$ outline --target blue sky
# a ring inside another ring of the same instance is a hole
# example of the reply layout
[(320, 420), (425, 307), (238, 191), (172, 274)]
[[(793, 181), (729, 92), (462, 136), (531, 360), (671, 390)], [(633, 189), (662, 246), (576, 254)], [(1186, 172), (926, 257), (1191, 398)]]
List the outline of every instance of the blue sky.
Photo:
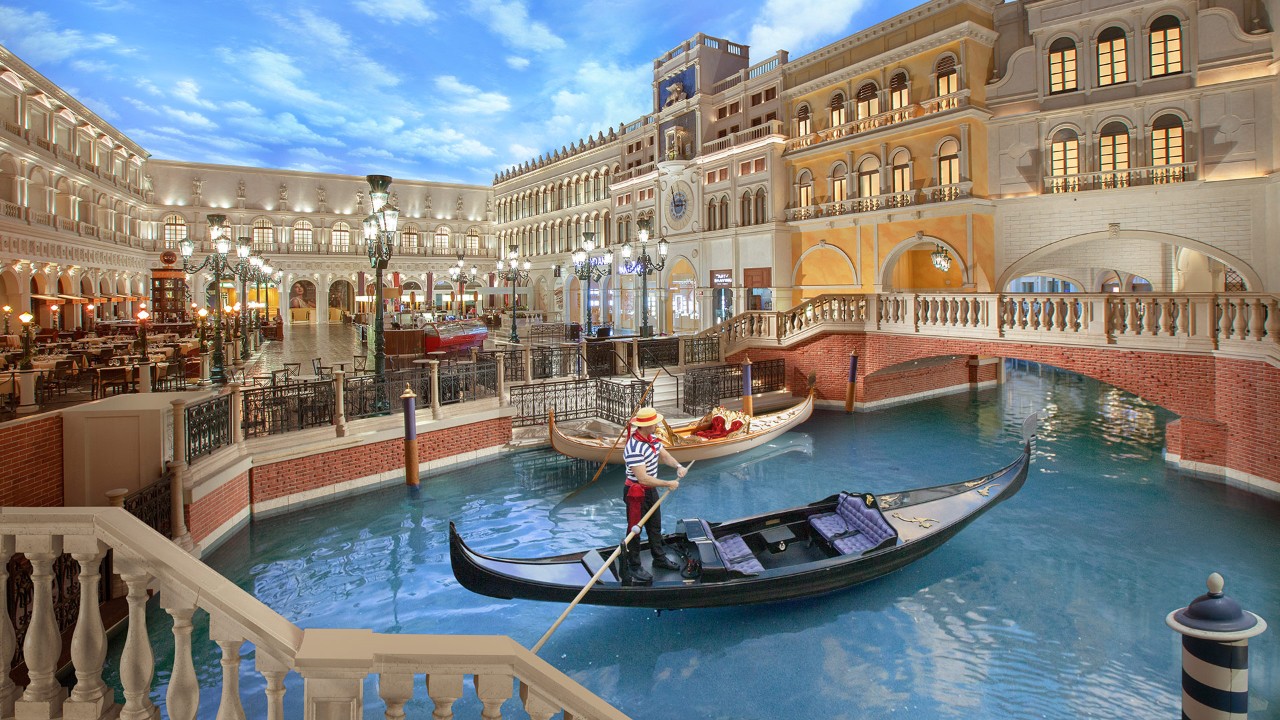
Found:
[(0, 0), (0, 43), (158, 158), (360, 175), (371, 173), (434, 181), (489, 184), (495, 172), (651, 112), (652, 60), (699, 32), (749, 45), (753, 63), (786, 48), (794, 58), (905, 10), (917, 3), (855, 0), (750, 0), (735, 2), (656, 0), (638, 4), (595, 0), (540, 2), (533, 0), (277, 0), (246, 2), (239, 0)]

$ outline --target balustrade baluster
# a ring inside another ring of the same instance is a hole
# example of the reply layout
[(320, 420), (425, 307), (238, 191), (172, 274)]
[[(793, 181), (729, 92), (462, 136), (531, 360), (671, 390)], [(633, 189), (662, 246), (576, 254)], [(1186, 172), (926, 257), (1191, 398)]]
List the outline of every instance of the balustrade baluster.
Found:
[(1274, 343), (1280, 342), (1280, 306), (1275, 299), (1264, 302), (1266, 308), (1267, 314), (1265, 325), (1265, 329), (1268, 339)]
[(476, 675), (474, 679), (477, 694), (483, 705), (481, 716), (485, 720), (501, 720), (501, 707), (504, 702), (511, 697), (513, 689), (513, 680), (511, 675)]
[(285, 694), (284, 678), (289, 670), (281, 664), (276, 668), (274, 660), (271, 667), (265, 666), (263, 661), (264, 655), (259, 647), (255, 660), (260, 672), (266, 680), (267, 686), (265, 693), (267, 698), (267, 720), (283, 720), (284, 716), (283, 705), (283, 698)]
[(1142, 328), (1142, 317), (1139, 310), (1140, 306), (1139, 302), (1135, 300), (1130, 300), (1126, 302), (1127, 308), (1126, 334), (1133, 336), (1140, 336)]
[(433, 720), (451, 720), (453, 716), (452, 706), (463, 694), (463, 675), (435, 674), (427, 675), (426, 683), (428, 695), (434, 704), (432, 715)]
[(151, 577), (138, 560), (120, 559), (117, 564), (128, 591), (127, 597), (129, 622), (126, 640), (121, 658), (120, 675), (126, 700), (119, 717), (123, 720), (156, 720), (159, 716), (158, 710), (148, 696), (154, 672), (154, 658), (146, 624), (147, 583)]
[(243, 643), (242, 639), (219, 638), (213, 636), (222, 634), (215, 631), (218, 623), (211, 623), (210, 633), (222, 652), (221, 662), (222, 670), (222, 691), (215, 720), (245, 720), (246, 717), (241, 702), (239, 687), (240, 666), (241, 662), (240, 649)]
[(64, 705), (64, 714), (70, 718), (102, 718), (114, 708), (114, 694), (102, 680), (101, 672), (107, 655), (107, 639), (101, 617), (99, 591), (101, 563), (108, 549), (104, 543), (88, 536), (72, 536), (65, 540), (66, 548), (79, 565), (79, 608), (71, 645), (71, 656), (77, 680), (68, 700)]
[(173, 620), (174, 656), (172, 672), (166, 694), (166, 707), (170, 720), (193, 720), (197, 717), (199, 706), (199, 682), (195, 672), (192, 654), (192, 619), (196, 608), (192, 599), (182, 598), (177, 588), (167, 587), (161, 591), (161, 603)]
[(1030, 312), (1031, 314), (1031, 302), (1025, 298), (1017, 301), (1017, 317), (1016, 326), (1020, 329), (1026, 330), (1030, 329), (1031, 321)]
[(1067, 309), (1068, 302), (1062, 298), (1056, 298), (1054, 301), (1054, 311), (1055, 329), (1061, 333), (1066, 331), (1068, 310)]
[(413, 696), (413, 687), (414, 675), (410, 673), (398, 673), (384, 672), (379, 675), (378, 684), (379, 695), (386, 705), (385, 716), (386, 720), (403, 720), (406, 716), (404, 706)]
[(1155, 298), (1144, 301), (1145, 309), (1145, 330), (1148, 335), (1154, 336), (1158, 336), (1161, 323), (1163, 322), (1161, 311), (1161, 307), (1158, 299)]
[(1250, 301), (1252, 311), (1250, 321), (1250, 336), (1256, 341), (1263, 341), (1266, 310), (1264, 300), (1259, 297)]
[(1182, 298), (1176, 301), (1177, 314), (1175, 319), (1174, 334), (1180, 337), (1190, 337), (1190, 323), (1191, 307), (1190, 300)]
[(10, 677), (11, 664), (17, 649), (16, 633), (10, 617), (8, 605), (9, 598), (8, 587), (8, 564), (14, 553), (15, 541), (14, 536), (0, 536), (0, 658), (4, 658), (0, 665), (0, 718), (9, 718), (14, 716), (15, 701), (21, 692)]
[(1233, 337), (1236, 339), (1243, 340), (1247, 339), (1248, 327), (1248, 319), (1247, 300), (1242, 299), (1232, 300), (1233, 311), (1235, 315)]
[(25, 719), (61, 717), (66, 691), (55, 678), (56, 665), (62, 647), (52, 599), (53, 563), (63, 552), (61, 537), (45, 536), (18, 536), (15, 549), (25, 554), (32, 567), (31, 576), (33, 586), (32, 611), (23, 644), (23, 649), (30, 680), (15, 708), (15, 713)]
[(1068, 317), (1067, 320), (1067, 326), (1071, 332), (1078, 332), (1080, 329), (1080, 316), (1081, 304), (1073, 300), (1067, 302)]

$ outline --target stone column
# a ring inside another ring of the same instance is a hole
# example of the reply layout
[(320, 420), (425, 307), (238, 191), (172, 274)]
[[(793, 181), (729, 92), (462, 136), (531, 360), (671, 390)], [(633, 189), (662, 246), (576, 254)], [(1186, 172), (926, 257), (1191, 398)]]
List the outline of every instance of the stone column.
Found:
[(52, 600), (53, 563), (63, 552), (63, 538), (52, 536), (17, 536), (16, 550), (25, 554), (32, 567), (32, 611), (23, 644), (24, 655), (28, 668), (30, 682), (15, 707), (15, 715), (26, 720), (42, 720), (62, 717), (62, 707), (68, 691), (60, 685), (55, 674), (61, 643)]
[(113, 691), (103, 682), (101, 673), (107, 653), (107, 640), (99, 608), (100, 565), (109, 547), (91, 536), (66, 536), (64, 549), (79, 563), (80, 604), (71, 646), (71, 655), (77, 681), (68, 700), (64, 703), (63, 712), (65, 720), (98, 720), (109, 715), (115, 707)]
[(185, 522), (185, 476), (188, 468), (187, 457), (186, 400), (179, 399), (171, 401), (173, 408), (173, 446), (174, 458), (169, 467), (171, 476), (171, 526), (172, 538), (181, 547), (189, 552), (193, 550), (194, 546)]
[(505, 395), (505, 353), (496, 353), (496, 390), (500, 407), (508, 405)]
[(231, 434), (233, 444), (238, 444), (244, 442), (243, 417), (242, 419), (243, 410), (242, 393), (240, 384), (232, 382), (227, 386), (230, 392), (231, 398), (231, 421), (232, 423)]
[(431, 399), (431, 408), (433, 421), (441, 419), (440, 391), (439, 376), (439, 360), (430, 360), (428, 363), (430, 370), (430, 379), (432, 396)]
[(333, 372), (335, 387), (335, 401), (333, 421), (335, 428), (336, 437), (345, 437), (347, 433), (347, 423), (345, 415), (345, 371), (336, 367)]

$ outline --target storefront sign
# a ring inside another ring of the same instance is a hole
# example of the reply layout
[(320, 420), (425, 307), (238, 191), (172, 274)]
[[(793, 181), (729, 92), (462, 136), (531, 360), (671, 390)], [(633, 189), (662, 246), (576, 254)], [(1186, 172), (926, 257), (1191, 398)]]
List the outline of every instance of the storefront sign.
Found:
[(728, 288), (733, 286), (733, 270), (712, 270), (710, 273), (710, 286), (717, 288)]

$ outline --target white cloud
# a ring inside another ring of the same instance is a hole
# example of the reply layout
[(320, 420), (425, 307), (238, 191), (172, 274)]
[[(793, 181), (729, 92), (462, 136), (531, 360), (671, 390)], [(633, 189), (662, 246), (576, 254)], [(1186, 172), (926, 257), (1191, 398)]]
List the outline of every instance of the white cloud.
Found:
[(355, 4), (356, 9), (378, 19), (386, 20), (393, 23), (407, 22), (412, 23), (426, 23), (436, 18), (436, 14), (421, 0), (358, 0)]
[(5, 46), (29, 64), (36, 65), (59, 62), (74, 56), (98, 50), (109, 49), (124, 54), (132, 53), (130, 49), (122, 47), (115, 36), (103, 33), (86, 34), (78, 30), (60, 29), (49, 15), (43, 12), (28, 12), (14, 7), (0, 6), (0, 44)]
[(177, 81), (171, 94), (175, 97), (179, 98), (199, 107), (207, 109), (216, 109), (216, 104), (200, 97), (200, 85), (193, 79), (188, 78)]
[(530, 19), (528, 10), (523, 0), (472, 0), (471, 8), (488, 26), (490, 30), (502, 37), (513, 47), (534, 51), (544, 51), (561, 49), (566, 46), (565, 41), (554, 33), (547, 25)]
[(816, 4), (806, 0), (766, 0), (750, 32), (748, 44), (753, 50), (753, 57), (760, 61), (766, 59), (778, 50), (787, 50), (794, 56), (807, 52), (828, 39), (833, 39), (845, 35), (854, 14), (864, 6), (864, 0), (829, 0)]
[(486, 114), (500, 113), (510, 109), (510, 103), (507, 97), (499, 93), (485, 92), (476, 87), (462, 83), (455, 76), (442, 76), (435, 79), (435, 84), (446, 100), (451, 112), (463, 115)]
[(300, 105), (315, 109), (341, 110), (342, 104), (330, 100), (300, 84), (307, 76), (296, 66), (294, 58), (280, 52), (264, 48), (251, 48), (241, 53), (223, 47), (217, 53), (230, 66), (240, 68), (243, 76), (267, 96), (287, 104)]
[(208, 129), (215, 129), (218, 125), (198, 112), (191, 112), (185, 111), (166, 105), (162, 107), (163, 112), (170, 117), (197, 128)]
[(116, 69), (116, 65), (100, 60), (79, 59), (71, 62), (71, 66), (78, 71), (90, 74), (110, 75)]
[(511, 68), (517, 70), (523, 70), (530, 66), (530, 60), (527, 58), (516, 56), (508, 56), (506, 59), (506, 64)]
[(324, 145), (332, 147), (340, 147), (345, 144), (336, 138), (325, 136), (317, 133), (299, 120), (292, 113), (282, 112), (268, 118), (255, 110), (253, 114), (243, 114), (229, 113), (224, 115), (227, 123), (244, 129), (246, 136), (259, 141), (275, 144), (301, 144)]
[(147, 93), (154, 96), (162, 96), (163, 92), (148, 78), (138, 78), (134, 80), (135, 85)]
[(283, 169), (311, 172), (339, 172), (343, 167), (335, 162), (335, 158), (332, 153), (325, 152), (313, 147), (296, 147), (288, 150), (287, 155), (290, 161)]
[(550, 117), (544, 124), (550, 146), (557, 147), (607, 131), (622, 122), (629, 122), (651, 111), (651, 99), (648, 90), (652, 80), (652, 66), (647, 64), (630, 67), (620, 67), (613, 63), (605, 65), (593, 61), (582, 64), (573, 76), (571, 84), (554, 92), (551, 99)]

